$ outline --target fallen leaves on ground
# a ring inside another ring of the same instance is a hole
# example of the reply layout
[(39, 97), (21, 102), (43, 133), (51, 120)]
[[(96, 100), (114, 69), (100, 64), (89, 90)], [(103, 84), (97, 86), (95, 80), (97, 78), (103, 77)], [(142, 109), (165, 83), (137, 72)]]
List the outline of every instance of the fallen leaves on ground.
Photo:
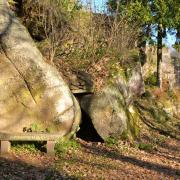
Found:
[(15, 179), (19, 180), (24, 179), (40, 180), (47, 179), (103, 179), (107, 180), (126, 179), (163, 179), (161, 180), (170, 179), (180, 179), (180, 155), (179, 151), (180, 147), (180, 143), (178, 140), (167, 138), (156, 146), (156, 148), (150, 151), (143, 151), (135, 147), (131, 147), (129, 144), (122, 141), (116, 146), (110, 147), (103, 143), (93, 142), (87, 142), (77, 138), (77, 141), (81, 144), (81, 148), (74, 150), (69, 150), (67, 153), (60, 156), (50, 157), (42, 152), (33, 153), (24, 151), (12, 151), (12, 153), (8, 155), (0, 157), (0, 179)]

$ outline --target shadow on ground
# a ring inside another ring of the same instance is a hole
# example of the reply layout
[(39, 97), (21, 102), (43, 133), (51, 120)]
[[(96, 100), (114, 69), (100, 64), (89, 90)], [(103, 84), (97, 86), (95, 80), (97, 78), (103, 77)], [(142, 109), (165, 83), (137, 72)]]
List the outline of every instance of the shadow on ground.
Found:
[(142, 160), (137, 159), (134, 157), (133, 157), (122, 155), (115, 151), (110, 151), (102, 147), (94, 147), (82, 144), (85, 148), (89, 149), (91, 153), (98, 156), (102, 156), (106, 158), (111, 158), (113, 160), (118, 160), (125, 163), (129, 163), (131, 164), (145, 169), (154, 171), (159, 173), (163, 173), (165, 175), (177, 177), (177, 176), (180, 177), (180, 170), (178, 169), (167, 166), (154, 163)]
[(43, 168), (34, 166), (18, 160), (13, 161), (0, 156), (0, 179), (3, 180), (9, 179), (14, 180), (26, 180), (24, 179), (31, 180), (49, 180), (49, 179), (53, 180), (70, 179), (74, 179), (66, 175), (62, 174), (59, 172), (50, 168), (50, 167)]

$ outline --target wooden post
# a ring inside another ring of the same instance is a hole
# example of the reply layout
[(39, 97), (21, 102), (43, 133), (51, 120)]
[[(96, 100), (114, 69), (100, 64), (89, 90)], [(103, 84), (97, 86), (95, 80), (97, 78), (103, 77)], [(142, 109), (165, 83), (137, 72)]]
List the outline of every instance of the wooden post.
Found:
[(47, 150), (47, 154), (50, 155), (55, 155), (54, 146), (55, 148), (55, 141), (47, 141), (47, 147), (46, 145)]
[(10, 141), (2, 141), (1, 139), (1, 154), (8, 153), (9, 153), (11, 148), (11, 144)]

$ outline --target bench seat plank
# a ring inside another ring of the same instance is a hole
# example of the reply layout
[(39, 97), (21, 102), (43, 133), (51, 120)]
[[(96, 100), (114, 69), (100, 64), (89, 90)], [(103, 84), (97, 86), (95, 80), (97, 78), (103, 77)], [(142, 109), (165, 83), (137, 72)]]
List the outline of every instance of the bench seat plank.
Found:
[(11, 147), (10, 141), (47, 141), (47, 154), (50, 155), (55, 155), (55, 151), (54, 150), (55, 144), (57, 140), (63, 137), (63, 135), (59, 133), (41, 133), (37, 132), (25, 133), (14, 133), (0, 132), (0, 138), (1, 146), (0, 153), (8, 153), (10, 151), (10, 147)]
[(41, 133), (37, 132), (36, 134), (36, 132), (26, 133), (10, 133), (0, 132), (0, 140), (7, 141), (55, 141), (63, 137), (63, 135), (59, 133)]

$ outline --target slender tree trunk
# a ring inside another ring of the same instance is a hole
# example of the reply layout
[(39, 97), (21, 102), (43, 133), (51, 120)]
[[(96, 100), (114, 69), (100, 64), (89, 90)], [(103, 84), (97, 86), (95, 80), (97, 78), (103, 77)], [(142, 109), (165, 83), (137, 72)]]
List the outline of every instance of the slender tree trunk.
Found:
[(145, 41), (144, 36), (149, 37), (150, 37), (151, 27), (150, 25), (146, 25), (146, 28), (145, 26), (141, 28), (143, 28), (146, 30), (142, 31), (142, 32), (139, 37), (138, 48), (139, 46), (139, 51), (140, 61), (142, 66), (146, 63), (147, 59), (146, 50), (146, 39)]
[(179, 48), (180, 42), (180, 28), (177, 29), (176, 39), (176, 43), (175, 43), (177, 46), (176, 50), (179, 52), (180, 52), (180, 46)]
[(161, 82), (162, 84), (161, 79), (161, 70), (162, 54), (162, 45), (163, 33), (163, 29), (161, 24), (158, 24), (158, 30), (157, 45), (157, 86), (160, 87), (161, 87)]

